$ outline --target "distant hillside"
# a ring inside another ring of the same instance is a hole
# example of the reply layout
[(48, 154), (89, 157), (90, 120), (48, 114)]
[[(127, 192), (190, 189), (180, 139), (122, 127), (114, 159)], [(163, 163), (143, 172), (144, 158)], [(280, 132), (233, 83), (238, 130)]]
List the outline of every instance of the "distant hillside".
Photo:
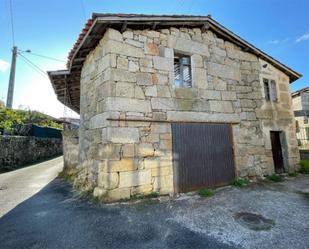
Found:
[(10, 133), (14, 133), (13, 130), (14, 132), (13, 126), (16, 125), (29, 124), (33, 124), (44, 127), (50, 127), (55, 128), (62, 129), (62, 125), (55, 122), (56, 119), (52, 117), (37, 111), (23, 110), (15, 110), (7, 108), (3, 105), (0, 104), (0, 130), (4, 130), (5, 129)]

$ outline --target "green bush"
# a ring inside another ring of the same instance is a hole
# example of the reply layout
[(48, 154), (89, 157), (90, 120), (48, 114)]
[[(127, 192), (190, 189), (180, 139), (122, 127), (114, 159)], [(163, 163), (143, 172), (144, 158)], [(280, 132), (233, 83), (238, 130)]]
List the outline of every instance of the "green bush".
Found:
[(274, 175), (267, 176), (267, 179), (274, 182), (281, 182), (285, 179), (283, 177), (279, 175), (273, 174)]
[(205, 188), (198, 190), (198, 192), (197, 192), (200, 197), (210, 197), (214, 195), (214, 192), (212, 190)]
[(249, 180), (245, 179), (237, 178), (239, 179), (236, 179), (230, 184), (236, 187), (241, 187), (245, 186), (249, 184)]
[(302, 160), (300, 161), (300, 165), (301, 167), (300, 172), (304, 174), (309, 174), (309, 160)]

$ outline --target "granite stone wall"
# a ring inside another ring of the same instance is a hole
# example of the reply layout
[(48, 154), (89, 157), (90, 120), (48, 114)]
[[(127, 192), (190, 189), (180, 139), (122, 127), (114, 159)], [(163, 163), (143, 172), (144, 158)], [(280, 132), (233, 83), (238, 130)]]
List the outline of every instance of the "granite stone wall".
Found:
[(16, 169), (25, 165), (39, 161), (54, 157), (62, 154), (62, 140), (53, 138), (41, 138), (25, 136), (0, 136), (0, 170), (4, 171)]
[[(295, 132), (295, 127), (289, 91), (289, 80), (287, 76), (270, 65), (266, 68), (262, 67), (265, 63), (255, 55), (243, 51), (237, 46), (218, 37), (210, 31), (203, 32), (199, 29), (171, 28), (156, 31), (150, 30), (128, 30), (122, 33), (116, 30), (108, 29), (98, 46), (89, 54), (83, 66), (81, 78), (81, 102), (80, 110), (81, 120), (79, 146), (79, 158), (77, 184), (81, 184), (87, 188), (94, 188), (94, 195), (114, 199), (119, 199), (154, 191), (163, 194), (174, 194), (172, 152), (171, 122), (222, 122), (233, 123), (234, 150), (237, 176), (244, 177), (255, 177), (275, 172), (270, 147), (269, 130), (282, 130), (285, 135), (284, 153), (286, 171), (294, 171), (299, 158)], [(192, 88), (174, 88), (173, 53), (181, 53), (191, 56), (192, 76)], [(266, 103), (261, 79), (265, 76), (273, 78), (277, 81), (278, 103)]]
[(79, 134), (78, 128), (76, 129), (65, 129), (62, 134), (63, 138), (63, 154), (64, 164), (63, 171), (68, 174), (71, 175), (75, 175), (76, 173), (78, 162), (79, 145), (79, 141), (78, 132)]

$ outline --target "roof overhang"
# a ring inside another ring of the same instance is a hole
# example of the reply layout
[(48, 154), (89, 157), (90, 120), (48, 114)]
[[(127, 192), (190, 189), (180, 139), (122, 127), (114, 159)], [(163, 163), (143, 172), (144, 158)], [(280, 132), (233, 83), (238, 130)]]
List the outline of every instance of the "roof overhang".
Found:
[(67, 66), (69, 70), (53, 71), (48, 73), (50, 79), (58, 99), (60, 101), (75, 111), (79, 113), (80, 83), (80, 75), (83, 64), (89, 52), (95, 48), (108, 28), (112, 28), (123, 32), (127, 29), (161, 29), (171, 27), (179, 27), (200, 28), (204, 30), (210, 29), (220, 37), (237, 45), (247, 52), (252, 53), (264, 60), (288, 75), (291, 83), (303, 76), (275, 59), (241, 38), (214, 20), (209, 16), (195, 16), (173, 15), (148, 15), (126, 14), (102, 14), (94, 13), (92, 17), (86, 24), (73, 48), (69, 53)]

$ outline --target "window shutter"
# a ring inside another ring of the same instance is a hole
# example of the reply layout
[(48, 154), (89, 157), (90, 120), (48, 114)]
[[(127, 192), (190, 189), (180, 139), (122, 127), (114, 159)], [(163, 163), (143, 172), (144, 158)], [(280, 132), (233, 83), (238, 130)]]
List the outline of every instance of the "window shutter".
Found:
[(269, 82), (267, 79), (263, 79), (264, 87), (265, 98), (268, 102), (270, 99), (269, 84)]
[(174, 61), (174, 77), (175, 85), (176, 87), (180, 87), (181, 86), (180, 71), (180, 62), (179, 58), (175, 58)]
[(271, 100), (275, 102), (277, 101), (277, 97), (276, 82), (273, 80), (272, 79), (270, 83), (271, 91), (270, 89), (271, 96)]

